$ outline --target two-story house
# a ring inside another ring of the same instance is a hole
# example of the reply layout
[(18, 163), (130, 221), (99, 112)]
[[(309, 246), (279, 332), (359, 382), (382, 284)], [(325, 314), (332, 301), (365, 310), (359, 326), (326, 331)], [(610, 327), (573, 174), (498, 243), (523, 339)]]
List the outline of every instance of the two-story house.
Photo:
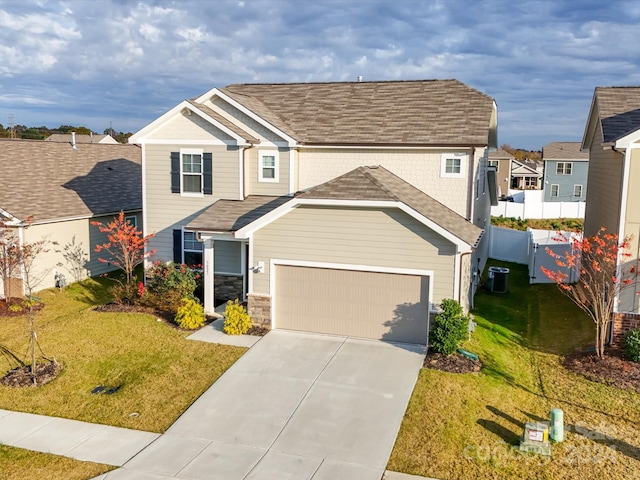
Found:
[[(631, 237), (631, 258), (624, 259), (625, 267), (639, 266), (640, 210), (640, 87), (596, 87), (581, 147), (589, 152), (589, 169), (584, 231), (587, 236), (595, 235), (602, 226), (609, 232), (617, 233), (620, 238)], [(613, 324), (613, 339), (618, 342), (623, 333), (632, 328), (640, 328), (640, 286), (637, 281), (623, 291), (614, 307), (616, 313)]]
[(488, 252), (483, 230), (489, 223), (491, 202), (496, 200), (495, 170), (487, 168), (488, 149), (496, 147), (497, 108), (492, 98), (456, 80), (274, 84), (239, 84), (213, 89), (192, 100), (183, 101), (128, 139), (143, 147), (143, 203), (145, 234), (155, 232), (150, 247), (157, 249), (156, 258), (204, 265), (204, 309), (211, 312), (217, 303), (235, 297), (246, 299), (251, 317), (272, 327), (421, 343), (426, 341), (429, 314), (443, 298), (454, 298), (469, 308)]
[(496, 178), (497, 194), (500, 199), (508, 195), (511, 183), (511, 174), (512, 162), (515, 160), (512, 154), (502, 149), (497, 149), (497, 150), (489, 152), (488, 161), (488, 166), (496, 169)]
[(581, 142), (553, 142), (544, 146), (542, 152), (542, 159), (544, 163), (544, 202), (574, 202), (586, 200), (586, 191), (589, 163), (589, 153), (581, 151)]

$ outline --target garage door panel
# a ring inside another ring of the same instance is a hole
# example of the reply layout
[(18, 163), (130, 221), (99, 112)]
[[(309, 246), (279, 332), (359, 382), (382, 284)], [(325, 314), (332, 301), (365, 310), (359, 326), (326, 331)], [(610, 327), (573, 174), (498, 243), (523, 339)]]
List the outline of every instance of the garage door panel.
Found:
[(275, 314), (276, 327), (280, 328), (415, 343), (426, 343), (429, 281), (427, 277), (385, 273), (278, 265), (276, 269)]

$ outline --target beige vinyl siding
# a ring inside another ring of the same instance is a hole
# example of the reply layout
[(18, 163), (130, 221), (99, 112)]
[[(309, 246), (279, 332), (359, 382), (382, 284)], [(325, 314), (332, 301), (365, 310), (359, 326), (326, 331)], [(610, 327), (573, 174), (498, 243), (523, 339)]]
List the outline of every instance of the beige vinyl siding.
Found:
[(214, 269), (216, 273), (231, 274), (241, 274), (241, 261), (242, 243), (233, 241), (224, 241), (216, 240), (214, 243)]
[[(637, 149), (632, 149), (631, 153), (626, 204), (626, 212), (624, 236), (631, 237), (630, 253), (632, 254), (627, 263), (627, 268), (637, 264), (640, 257), (640, 151)], [(640, 313), (640, 295), (635, 294), (640, 290), (640, 279), (636, 279), (635, 284), (626, 289), (621, 296), (619, 311), (628, 312)]]
[(189, 141), (198, 140), (204, 140), (209, 141), (213, 139), (218, 139), (222, 142), (236, 142), (233, 138), (224, 132), (220, 130), (194, 113), (190, 115), (183, 113), (172, 118), (165, 124), (159, 127), (149, 138), (153, 139)]
[(590, 148), (589, 169), (587, 185), (587, 199), (585, 209), (585, 235), (590, 236), (595, 235), (600, 228), (604, 227), (610, 232), (618, 232), (619, 226), (621, 206), (621, 197), (623, 173), (623, 155), (613, 151), (610, 146), (606, 147), (601, 146), (602, 136), (602, 130), (598, 123)]
[(405, 213), (396, 209), (373, 209), (301, 206), (255, 233), (253, 243), (253, 265), (262, 260), (265, 264), (265, 273), (253, 274), (252, 293), (270, 294), (269, 275), (269, 259), (278, 259), (423, 270), (434, 271), (434, 302), (454, 296), (454, 274), (455, 246)]
[[(277, 196), (293, 193), (289, 191), (290, 165), (290, 154), (288, 148), (261, 148), (258, 146), (245, 151), (245, 162), (249, 183), (249, 190), (248, 195), (272, 195)], [(259, 182), (259, 154), (270, 152), (268, 151), (278, 152), (279, 172), (279, 182)]]
[(350, 148), (331, 148), (323, 149), (303, 148), (299, 153), (298, 189), (302, 190), (328, 181), (361, 166), (381, 165), (404, 180), (418, 188), (467, 219), (472, 192), (469, 177), (473, 179), (477, 165), (468, 168), (472, 160), (469, 148), (456, 150), (467, 153), (466, 164), (461, 178), (441, 178), (441, 161), (443, 150)]
[[(32, 225), (24, 230), (23, 239), (26, 244), (46, 239), (46, 252), (38, 256), (34, 264), (34, 270), (33, 279), (42, 277), (42, 281), (37, 285), (36, 291), (55, 286), (54, 276), (56, 271), (63, 273), (68, 283), (75, 281), (72, 271), (72, 264), (64, 258), (64, 247), (80, 246), (86, 260), (81, 279), (91, 276), (95, 276), (116, 269), (114, 267), (99, 261), (100, 257), (108, 259), (107, 253), (95, 253), (95, 246), (107, 242), (107, 234), (100, 232), (98, 227), (91, 225), (92, 220), (106, 224), (113, 220), (113, 216), (102, 216), (91, 219), (83, 219), (60, 222)], [(138, 213), (127, 213), (127, 217), (135, 215), (139, 231), (142, 226), (142, 215)]]
[[(173, 259), (173, 228), (182, 228), (218, 199), (239, 199), (240, 193), (239, 174), (239, 148), (234, 146), (214, 146), (193, 144), (187, 145), (148, 145), (144, 146), (145, 194), (145, 202), (147, 227), (145, 232), (156, 235), (149, 243), (150, 247), (157, 249), (155, 258), (166, 261)], [(202, 148), (204, 152), (211, 152), (213, 160), (213, 194), (199, 197), (182, 196), (177, 193), (171, 193), (170, 162), (170, 153), (181, 148)]]

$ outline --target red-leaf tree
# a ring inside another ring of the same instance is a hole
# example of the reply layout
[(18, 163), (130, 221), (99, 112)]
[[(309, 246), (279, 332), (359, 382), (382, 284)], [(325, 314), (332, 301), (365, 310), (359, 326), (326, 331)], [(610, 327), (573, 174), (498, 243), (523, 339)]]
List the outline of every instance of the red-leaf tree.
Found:
[(97, 226), (102, 233), (106, 233), (108, 241), (100, 245), (96, 245), (95, 252), (109, 254), (109, 258), (100, 257), (99, 261), (105, 263), (110, 263), (123, 271), (125, 275), (125, 287), (127, 288), (134, 284), (135, 279), (133, 273), (135, 268), (139, 265), (143, 263), (145, 259), (153, 256), (156, 250), (146, 250), (147, 241), (154, 236), (152, 234), (143, 237), (142, 233), (126, 219), (122, 210), (119, 215), (110, 222), (106, 224), (95, 221), (91, 224)]
[[(594, 236), (571, 240), (572, 249), (559, 254), (547, 247), (546, 252), (555, 259), (555, 263), (563, 270), (556, 271), (541, 267), (544, 274), (558, 285), (561, 291), (590, 316), (596, 326), (596, 352), (599, 357), (603, 356), (606, 339), (613, 316), (615, 303), (623, 291), (633, 286), (638, 275), (637, 262), (628, 262), (632, 255), (629, 251), (630, 237), (620, 241), (617, 234), (607, 233), (603, 227)], [(580, 273), (578, 280), (572, 283), (568, 283), (570, 270)], [(555, 240), (564, 242), (568, 240), (560, 231)]]

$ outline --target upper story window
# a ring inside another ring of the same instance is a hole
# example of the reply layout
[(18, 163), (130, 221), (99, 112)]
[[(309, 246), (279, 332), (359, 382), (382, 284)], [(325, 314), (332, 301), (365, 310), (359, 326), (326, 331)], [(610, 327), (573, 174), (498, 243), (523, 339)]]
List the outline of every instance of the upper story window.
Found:
[(135, 228), (137, 227), (137, 217), (134, 215), (130, 215), (132, 216), (125, 216), (125, 221), (128, 222)]
[(558, 197), (559, 195), (559, 185), (557, 184), (553, 184), (551, 185), (550, 196), (553, 197)]
[(274, 150), (272, 151), (260, 151), (259, 154), (258, 177), (259, 182), (279, 182), (279, 162), (278, 151)]
[(495, 167), (496, 171), (499, 171), (499, 160), (488, 160), (487, 166), (490, 167)]
[(441, 159), (441, 177), (446, 178), (464, 177), (466, 154), (462, 153), (443, 153)]
[(200, 196), (213, 193), (212, 154), (196, 148), (184, 148), (177, 152), (171, 152), (171, 189), (172, 193), (179, 193), (185, 196)]
[(572, 173), (572, 162), (558, 162), (556, 168), (556, 174), (559, 175), (571, 175)]

